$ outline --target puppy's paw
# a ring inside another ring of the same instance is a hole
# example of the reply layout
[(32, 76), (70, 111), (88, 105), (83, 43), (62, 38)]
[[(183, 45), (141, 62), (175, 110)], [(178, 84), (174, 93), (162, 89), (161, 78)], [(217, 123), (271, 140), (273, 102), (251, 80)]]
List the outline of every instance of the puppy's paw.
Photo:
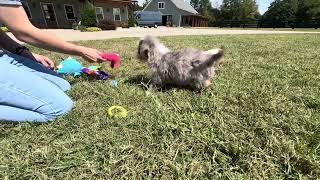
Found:
[(203, 85), (204, 87), (205, 88), (206, 88), (212, 84), (210, 80), (206, 80)]

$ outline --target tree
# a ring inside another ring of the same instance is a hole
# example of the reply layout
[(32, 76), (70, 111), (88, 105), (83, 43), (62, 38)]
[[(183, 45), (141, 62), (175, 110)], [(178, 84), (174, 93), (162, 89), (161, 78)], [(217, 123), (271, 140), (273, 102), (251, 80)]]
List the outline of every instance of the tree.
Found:
[(298, 3), (298, 7), (295, 13), (295, 18), (299, 20), (308, 19), (310, 18), (308, 13), (309, 7), (307, 0), (300, 0)]
[(134, 3), (131, 7), (131, 10), (132, 8), (133, 12), (138, 11), (142, 11), (143, 9), (144, 8), (137, 3)]
[(308, 8), (309, 8), (308, 10), (308, 14), (310, 17), (319, 18), (320, 18), (320, 1), (318, 0), (307, 0)]
[(260, 15), (258, 11), (258, 7), (255, 0), (242, 0), (242, 2), (240, 4), (240, 19), (254, 19), (258, 17)]
[(274, 18), (279, 20), (283, 20), (285, 21), (291, 19), (306, 20), (312, 18), (320, 17), (320, 1), (318, 0), (275, 0), (270, 6), (268, 10), (265, 14), (265, 18)]
[(252, 19), (256, 18), (259, 16), (258, 7), (255, 0), (223, 0), (223, 2), (221, 8), (221, 18), (227, 20), (235, 20)]
[(201, 15), (205, 17), (211, 18), (210, 17), (210, 11), (212, 8), (210, 1), (211, 0), (191, 0), (190, 3), (192, 7), (194, 7), (195, 10)]
[(265, 19), (281, 21), (289, 21), (295, 19), (297, 10), (298, 10), (298, 0), (274, 0), (276, 1), (272, 2), (267, 12), (265, 13), (264, 18)]
[(145, 0), (142, 6), (143, 8), (143, 9), (148, 5), (151, 0)]
[(200, 0), (191, 0), (190, 3), (191, 7), (192, 6), (198, 13), (200, 9)]
[(241, 18), (239, 17), (239, 13), (240, 5), (240, 0), (223, 0), (223, 2), (221, 8), (221, 18), (225, 20), (233, 20)]
[(130, 27), (134, 27), (135, 25), (136, 23), (137, 25), (136, 21), (133, 11), (133, 9), (130, 9), (128, 13), (129, 18), (128, 21), (128, 26)]
[(206, 17), (210, 17), (210, 11), (212, 7), (210, 1), (211, 0), (200, 0), (200, 8), (199, 12), (202, 16)]
[(309, 21), (313, 18), (320, 18), (320, 1), (318, 0), (275, 0), (270, 6), (267, 12), (264, 14), (263, 19), (264, 19), (268, 21), (272, 20), (272, 25), (278, 27), (283, 27), (287, 24), (302, 27), (313, 27), (315, 22)]
[(216, 25), (216, 21), (219, 19), (220, 11), (219, 9), (215, 8), (212, 7), (210, 0), (191, 0), (190, 3), (191, 6), (201, 15), (209, 19), (209, 26), (213, 26)]
[(97, 24), (96, 16), (95, 12), (95, 8), (94, 7), (91, 3), (87, 2), (86, 2), (85, 6), (82, 8), (81, 15), (81, 25), (88, 27), (96, 26)]
[(217, 24), (220, 19), (220, 13), (221, 13), (219, 9), (217, 8), (211, 8), (210, 13), (209, 27), (210, 26), (218, 26), (218, 24)]

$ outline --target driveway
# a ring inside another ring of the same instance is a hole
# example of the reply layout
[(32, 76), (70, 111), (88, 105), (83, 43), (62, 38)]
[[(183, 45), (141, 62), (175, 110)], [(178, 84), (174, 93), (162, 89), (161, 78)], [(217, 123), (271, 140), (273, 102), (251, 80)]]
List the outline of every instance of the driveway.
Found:
[[(169, 28), (165, 27), (153, 28), (140, 28), (139, 27), (135, 28), (123, 29), (121, 28), (114, 31), (87, 32), (83, 32), (67, 29), (44, 30), (52, 33), (61, 38), (67, 41), (93, 40), (98, 40), (118, 38), (127, 37), (143, 37), (146, 35), (159, 36), (157, 37), (164, 36), (169, 36), (192, 35), (229, 35), (252, 34), (293, 34), (316, 33), (320, 33), (320, 32), (296, 31), (282, 31), (260, 30), (236, 30), (213, 28)], [(9, 35), (12, 36), (12, 34)]]

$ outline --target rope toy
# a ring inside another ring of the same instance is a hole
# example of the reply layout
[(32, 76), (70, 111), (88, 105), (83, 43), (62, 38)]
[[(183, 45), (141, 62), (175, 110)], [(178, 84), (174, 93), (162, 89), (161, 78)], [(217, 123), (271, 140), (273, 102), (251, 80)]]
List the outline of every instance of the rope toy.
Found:
[[(123, 118), (127, 116), (128, 115), (128, 111), (124, 108), (120, 106), (110, 106), (112, 107), (108, 108), (107, 112), (110, 118), (112, 117), (119, 118)], [(118, 111), (115, 113), (111, 112), (114, 110)]]

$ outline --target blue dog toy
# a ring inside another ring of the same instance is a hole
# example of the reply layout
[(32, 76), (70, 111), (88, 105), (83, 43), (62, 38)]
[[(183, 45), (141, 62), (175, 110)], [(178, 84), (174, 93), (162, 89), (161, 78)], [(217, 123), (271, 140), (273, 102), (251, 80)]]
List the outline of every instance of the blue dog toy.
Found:
[(79, 76), (82, 74), (80, 73), (88, 74), (86, 75), (92, 76), (100, 80), (107, 80), (109, 77), (109, 75), (103, 71), (100, 70), (100, 66), (91, 66), (87, 68), (84, 68), (76, 59), (69, 57), (61, 62), (58, 67), (57, 73), (62, 74), (73, 75), (74, 77)]
[(66, 74), (76, 76), (82, 75), (81, 74), (83, 68), (82, 65), (75, 59), (70, 57), (60, 63), (57, 67), (58, 68), (57, 73), (62, 74)]

